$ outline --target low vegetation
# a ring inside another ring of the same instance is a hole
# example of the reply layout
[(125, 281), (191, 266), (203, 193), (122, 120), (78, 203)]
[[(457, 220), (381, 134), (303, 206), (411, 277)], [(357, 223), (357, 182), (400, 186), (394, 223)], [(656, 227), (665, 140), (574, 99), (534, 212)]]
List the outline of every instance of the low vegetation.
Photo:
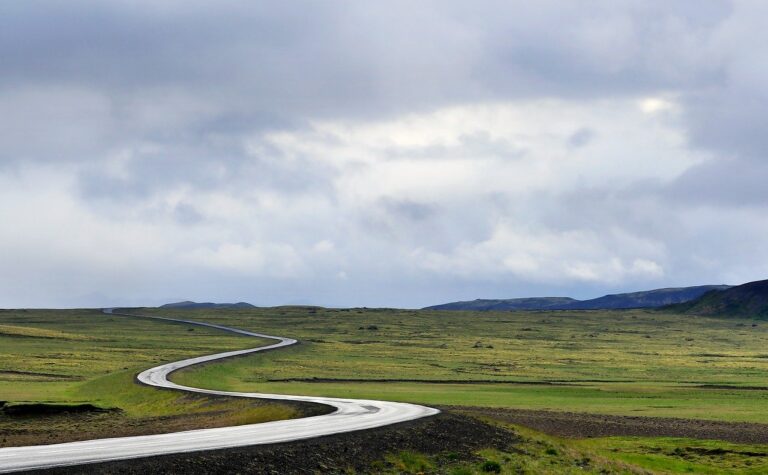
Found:
[(768, 324), (747, 320), (727, 320), (666, 314), (651, 310), (570, 312), (445, 312), (355, 309), (341, 310), (292, 307), (243, 311), (180, 312), (176, 314), (295, 337), (303, 341), (298, 347), (180, 372), (175, 377), (178, 382), (204, 387), (348, 397), (377, 398), (441, 405), (504, 407), (642, 416), (681, 417), (768, 423), (765, 375), (768, 367)]
[(718, 316), (725, 318), (739, 318), (748, 317), (768, 320), (768, 280), (751, 282), (724, 290), (709, 292), (699, 299), (675, 306), (674, 310), (691, 314)]
[(490, 473), (513, 474), (632, 474), (636, 475), (657, 473), (670, 474), (762, 474), (768, 472), (768, 448), (764, 445), (744, 445), (693, 439), (622, 437), (579, 440), (557, 438), (519, 426), (506, 426), (517, 433), (518, 441), (512, 449), (487, 449), (476, 451), (471, 457), (458, 457), (449, 451), (434, 455), (406, 452), (391, 454), (386, 458), (387, 464), (373, 468), (375, 473), (392, 474), (444, 473), (454, 475), (480, 475)]
[[(0, 311), (0, 429), (0, 446), (49, 443), (121, 435), (129, 435), (258, 422), (296, 417), (306, 410), (293, 406), (235, 399), (211, 399), (141, 386), (134, 382), (135, 375), (142, 370), (161, 363), (198, 355), (258, 345), (258, 341), (197, 327), (104, 315), (95, 310), (37, 311)], [(84, 405), (90, 405), (94, 410), (75, 410)]]
[[(148, 309), (144, 312), (206, 321), (301, 339), (299, 346), (185, 370), (172, 376), (179, 383), (219, 389), (386, 399), (429, 404), (483, 420), (509, 432), (516, 443), (477, 449), (421, 451), (414, 445), (381, 453), (364, 472), (393, 473), (761, 473), (768, 471), (768, 445), (681, 437), (624, 436), (576, 438), (547, 434), (520, 425), (493, 408), (519, 408), (538, 417), (550, 411), (634, 417), (707, 419), (724, 425), (737, 422), (768, 423), (765, 375), (768, 364), (768, 324), (754, 320), (705, 318), (649, 311), (456, 312), (286, 307), (266, 309), (226, 308), (190, 310)], [(191, 356), (259, 345), (260, 341), (187, 325), (103, 315), (96, 311), (18, 311), (0, 311), (0, 400), (0, 435), (0, 445), (17, 445), (247, 423), (302, 416), (312, 412), (308, 407), (230, 399), (213, 399), (144, 387), (134, 383), (135, 373), (154, 365)]]

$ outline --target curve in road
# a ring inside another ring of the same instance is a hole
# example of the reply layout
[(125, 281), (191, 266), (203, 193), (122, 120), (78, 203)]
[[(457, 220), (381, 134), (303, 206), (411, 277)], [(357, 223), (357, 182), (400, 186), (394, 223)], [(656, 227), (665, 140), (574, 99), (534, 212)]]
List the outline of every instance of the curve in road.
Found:
[(151, 386), (212, 395), (317, 403), (334, 407), (334, 411), (328, 414), (304, 418), (230, 427), (196, 430), (165, 434), (115, 438), (36, 446), (1, 448), (0, 453), (0, 473), (75, 465), (176, 453), (218, 449), (286, 442), (380, 427), (439, 414), (439, 410), (419, 405), (375, 400), (365, 400), (209, 390), (180, 385), (168, 380), (169, 374), (179, 369), (213, 361), (286, 347), (298, 343), (294, 339), (261, 334), (204, 322), (112, 312), (114, 309), (105, 309), (104, 313), (133, 317), (148, 318), (208, 327), (243, 335), (278, 340), (275, 344), (250, 349), (233, 351), (187, 359), (158, 366), (142, 372), (136, 377), (141, 383)]

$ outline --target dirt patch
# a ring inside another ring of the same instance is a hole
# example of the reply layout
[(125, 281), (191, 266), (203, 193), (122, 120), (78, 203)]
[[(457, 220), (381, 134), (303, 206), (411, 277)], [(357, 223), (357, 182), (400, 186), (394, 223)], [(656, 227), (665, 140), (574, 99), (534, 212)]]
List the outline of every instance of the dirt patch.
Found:
[(749, 457), (763, 457), (768, 456), (768, 452), (737, 451), (719, 448), (711, 449), (696, 447), (684, 447), (681, 451), (698, 455), (711, 456), (721, 456), (727, 454), (732, 454)]
[(732, 390), (745, 390), (764, 391), (768, 391), (768, 386), (739, 386), (733, 385), (711, 384), (702, 384), (694, 386), (694, 387), (702, 389), (709, 389)]
[(80, 376), (70, 375), (64, 375), (52, 373), (34, 372), (25, 371), (9, 370), (0, 370), (0, 377), (5, 376), (17, 376), (35, 378), (55, 380), (80, 380), (84, 379)]
[(35, 404), (21, 404), (3, 405), (0, 409), (0, 413), (10, 417), (23, 417), (46, 416), (62, 414), (75, 414), (98, 413), (120, 412), (120, 409), (114, 408), (102, 408), (89, 404), (77, 404), (73, 405), (57, 404), (33, 403)]
[(266, 380), (269, 382), (292, 382), (315, 383), (415, 383), (438, 384), (460, 384), (464, 385), (481, 384), (496, 384), (548, 386), (581, 386), (581, 384), (555, 381), (520, 381), (486, 380), (459, 380), (443, 379), (439, 380), (423, 379), (397, 379), (389, 378), (385, 379), (343, 378), (324, 378), (312, 377), (310, 378), (271, 378)]
[(408, 450), (426, 454), (450, 453), (452, 457), (473, 458), (473, 452), (481, 448), (496, 448), (502, 450), (512, 450), (519, 438), (512, 432), (467, 416), (448, 414), (441, 414), (434, 417), (383, 428), (336, 435), (292, 443), (180, 454), (72, 467), (65, 467), (32, 473), (59, 474), (80, 474), (85, 473), (120, 474), (172, 473), (219, 474), (240, 473), (285, 474), (341, 473), (350, 469), (358, 473), (369, 473), (374, 463), (382, 463), (386, 454)]
[(745, 444), (768, 444), (768, 424), (665, 418), (626, 416), (619, 416), (579, 413), (496, 408), (452, 407), (448, 409), (473, 415), (484, 416), (534, 429), (551, 435), (574, 438), (584, 438), (618, 436), (665, 437), (679, 437), (699, 439), (712, 439)]

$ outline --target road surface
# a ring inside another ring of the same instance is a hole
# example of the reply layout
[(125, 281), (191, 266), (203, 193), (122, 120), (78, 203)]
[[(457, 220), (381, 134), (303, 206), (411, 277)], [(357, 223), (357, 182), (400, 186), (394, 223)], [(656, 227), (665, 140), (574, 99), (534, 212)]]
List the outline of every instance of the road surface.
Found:
[[(115, 438), (36, 446), (0, 448), (0, 473), (83, 464), (177, 453), (286, 442), (385, 426), (438, 414), (437, 409), (412, 404), (374, 400), (365, 400), (221, 391), (182, 386), (168, 380), (169, 374), (179, 369), (212, 361), (290, 346), (297, 343), (295, 339), (260, 334), (208, 323), (160, 317), (152, 317), (114, 312), (115, 315), (148, 318), (208, 327), (243, 335), (278, 340), (275, 344), (261, 347), (192, 358), (155, 367), (141, 373), (136, 377), (141, 383), (151, 386), (205, 394), (264, 399), (310, 402), (332, 406), (336, 410), (328, 414), (304, 418), (230, 427), (197, 430), (166, 434)], [(113, 314), (113, 309), (105, 309), (105, 313)]]

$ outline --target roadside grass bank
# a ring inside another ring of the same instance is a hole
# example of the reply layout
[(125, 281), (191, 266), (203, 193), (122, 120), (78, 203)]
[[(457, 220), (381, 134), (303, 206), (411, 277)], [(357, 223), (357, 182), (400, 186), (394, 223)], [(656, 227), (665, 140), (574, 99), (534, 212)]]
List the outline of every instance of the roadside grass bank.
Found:
[(686, 438), (642, 437), (611, 437), (580, 439), (554, 437), (522, 426), (510, 424), (488, 417), (481, 417), (482, 421), (505, 429), (516, 434), (516, 441), (511, 448), (486, 447), (468, 455), (450, 451), (433, 454), (403, 450), (387, 454), (384, 459), (374, 462), (369, 473), (394, 474), (435, 473), (457, 475), (477, 475), (490, 473), (515, 474), (691, 474), (723, 475), (728, 474), (757, 475), (768, 472), (768, 446), (759, 444), (735, 444), (727, 442)]
[(97, 310), (1, 310), (0, 315), (0, 401), (4, 401), (6, 408), (27, 404), (70, 405), (90, 404), (99, 409), (115, 409), (107, 411), (63, 411), (58, 413), (42, 410), (18, 414), (6, 410), (0, 411), (0, 447), (60, 442), (127, 435), (135, 435), (279, 420), (317, 413), (319, 407), (228, 398), (194, 396), (172, 391), (162, 391), (137, 384), (134, 379), (138, 372), (161, 363), (201, 355), (266, 344), (269, 340), (233, 336), (219, 331), (179, 324), (106, 315)]
[[(478, 451), (474, 460), (460, 460), (432, 473), (446, 473), (455, 475), (493, 473), (512, 474), (696, 474), (722, 475), (729, 474), (757, 475), (768, 472), (768, 448), (764, 445), (733, 444), (720, 441), (704, 441), (695, 439), (679, 438), (614, 437), (576, 440), (554, 437), (520, 426), (503, 424), (505, 428), (515, 431), (519, 439), (513, 450), (502, 450), (491, 448)], [(424, 457), (426, 466), (435, 468), (440, 459), (436, 457)], [(381, 472), (390, 474), (400, 473), (400, 465)], [(416, 469), (405, 473), (419, 473)]]

